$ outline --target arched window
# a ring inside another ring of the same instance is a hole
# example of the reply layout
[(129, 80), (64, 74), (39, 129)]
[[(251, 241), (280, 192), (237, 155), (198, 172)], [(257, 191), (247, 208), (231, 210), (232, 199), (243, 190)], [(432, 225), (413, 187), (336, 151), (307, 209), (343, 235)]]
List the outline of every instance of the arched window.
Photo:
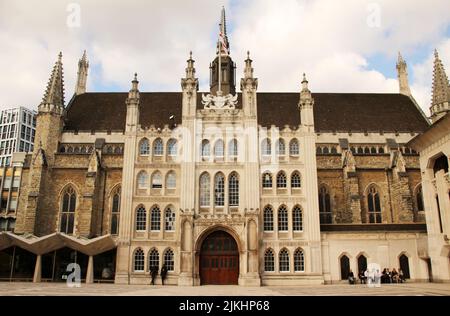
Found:
[(262, 184), (263, 188), (272, 188), (272, 175), (268, 172), (267, 172), (263, 174), (262, 179)]
[(165, 230), (168, 231), (174, 231), (175, 229), (175, 213), (169, 206), (165, 211)]
[(134, 255), (134, 272), (144, 272), (144, 251), (140, 248), (139, 248), (135, 250)]
[(319, 189), (319, 205), (320, 223), (323, 224), (331, 224), (332, 222), (332, 213), (330, 199), (330, 194), (326, 187), (322, 185)]
[(202, 207), (206, 207), (210, 206), (210, 177), (208, 173), (203, 173), (200, 177), (199, 186), (200, 197), (199, 199), (201, 208)]
[(166, 185), (167, 189), (175, 189), (176, 187), (176, 176), (175, 172), (172, 171), (168, 173), (166, 179)]
[(167, 144), (167, 152), (168, 156), (172, 157), (177, 156), (177, 141), (174, 139), (170, 139)]
[(136, 213), (136, 231), (146, 231), (146, 210), (144, 206), (142, 205), (141, 205), (137, 208)]
[[(74, 153), (76, 154), (80, 153), (80, 149), (77, 145), (74, 149)], [(108, 146), (107, 149), (111, 147), (109, 146)], [(107, 153), (109, 153), (108, 151)]]
[(151, 210), (151, 217), (150, 230), (153, 231), (160, 231), (161, 227), (161, 212), (158, 206), (154, 206)]
[(277, 178), (277, 188), (285, 188), (287, 187), (287, 183), (286, 174), (282, 171), (278, 173)]
[(363, 148), (362, 147), (358, 147), (358, 154), (363, 154), (364, 152)]
[(293, 231), (303, 231), (303, 225), (302, 210), (299, 206), (295, 206), (293, 209), (292, 213), (293, 217)]
[(288, 231), (288, 214), (287, 210), (285, 206), (281, 206), (278, 210), (278, 230), (281, 231), (285, 232)]
[(351, 149), (350, 149), (353, 154), (356, 154), (356, 151), (355, 147), (351, 147)]
[(409, 147), (405, 147), (405, 154), (411, 154), (411, 149)]
[(158, 138), (154, 141), (153, 146), (153, 152), (154, 156), (162, 156), (164, 151), (164, 147), (163, 142), (161, 138)]
[(337, 154), (337, 148), (334, 146), (332, 146), (331, 149), (331, 154)]
[(156, 171), (152, 176), (152, 189), (161, 189), (162, 187), (162, 176), (160, 172), (158, 171)]
[(290, 271), (289, 254), (288, 250), (284, 248), (280, 251), (279, 256), (279, 271), (282, 272), (288, 272)]
[(201, 154), (203, 158), (206, 158), (210, 156), (210, 142), (208, 140), (204, 140), (202, 141), (201, 150)]
[(369, 147), (365, 147), (364, 150), (364, 154), (370, 154), (370, 150)]
[(377, 149), (375, 147), (371, 147), (370, 151), (372, 155), (373, 154), (377, 154)]
[(294, 271), (297, 272), (304, 272), (305, 270), (305, 262), (304, 253), (302, 249), (298, 248), (294, 253)]
[(214, 156), (217, 158), (223, 158), (224, 156), (224, 142), (220, 139), (216, 141), (214, 148)]
[(262, 141), (261, 150), (263, 156), (270, 156), (271, 154), (271, 143), (270, 139), (267, 138)]
[(140, 141), (139, 149), (140, 147), (140, 155), (149, 155), (150, 153), (149, 139), (145, 138)]
[(444, 155), (439, 156), (434, 162), (433, 167), (434, 175), (440, 171), (440, 170), (444, 170), (444, 173), (448, 173), (449, 171), (448, 158)]
[(417, 211), (424, 211), (424, 205), (423, 200), (422, 187), (423, 186), (419, 185), (416, 190), (415, 199), (416, 199)]
[(296, 171), (292, 173), (291, 178), (291, 187), (294, 188), (301, 188), (301, 179), (300, 174)]
[(225, 196), (224, 188), (225, 186), (225, 179), (223, 174), (219, 173), (215, 175), (214, 188), (214, 200), (215, 206), (224, 206)]
[(323, 150), (323, 154), (329, 154), (329, 148), (328, 147), (324, 147)]
[(62, 194), (61, 213), (60, 232), (67, 234), (74, 234), (74, 224), (76, 205), (76, 193), (72, 186), (68, 186)]
[(277, 140), (276, 145), (276, 154), (279, 156), (284, 156), (286, 152), (285, 143), (285, 141), (281, 138)]
[(146, 171), (140, 171), (137, 177), (138, 187), (138, 189), (147, 189), (149, 185), (149, 179), (148, 175)]
[(322, 148), (321, 147), (317, 147), (316, 150), (316, 154), (323, 154)]
[(269, 232), (273, 231), (274, 227), (273, 211), (271, 207), (270, 206), (266, 206), (264, 209), (264, 231)]
[(153, 248), (149, 253), (149, 259), (148, 264), (149, 262), (148, 269), (150, 271), (152, 271), (153, 266), (154, 267), (159, 271), (159, 253), (157, 249)]
[(382, 222), (381, 209), (380, 196), (376, 187), (375, 186), (371, 186), (368, 190), (368, 202), (369, 222), (372, 223), (380, 223)]
[(113, 191), (111, 204), (112, 202), (111, 213), (111, 235), (117, 235), (118, 233), (119, 222), (120, 214), (120, 204), (121, 190), (120, 186)]
[(238, 206), (239, 204), (239, 181), (238, 176), (236, 173), (232, 173), (229, 178), (228, 183), (229, 181), (229, 205), (232, 206)]
[(289, 147), (289, 151), (291, 156), (295, 156), (299, 155), (299, 144), (297, 139), (292, 139), (290, 142)]
[(274, 272), (275, 270), (274, 254), (272, 249), (268, 249), (265, 251), (264, 258), (264, 271), (267, 272)]
[(174, 255), (173, 250), (169, 248), (170, 249), (166, 249), (164, 253), (164, 264), (165, 264), (168, 271), (174, 271)]
[(378, 149), (379, 154), (384, 154), (385, 152), (384, 148), (383, 147), (379, 147), (379, 151)]
[(234, 139), (229, 142), (229, 149), (228, 147), (229, 152), (229, 156), (232, 157), (237, 157), (238, 155), (238, 141), (235, 139)]

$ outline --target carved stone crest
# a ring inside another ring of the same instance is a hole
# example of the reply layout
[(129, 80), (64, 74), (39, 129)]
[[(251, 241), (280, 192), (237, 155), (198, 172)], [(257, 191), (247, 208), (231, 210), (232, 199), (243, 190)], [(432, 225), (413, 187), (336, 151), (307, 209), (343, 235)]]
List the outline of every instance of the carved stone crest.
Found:
[(218, 95), (214, 96), (210, 94), (206, 95), (202, 94), (202, 105), (203, 103), (205, 109), (235, 109), (237, 102), (238, 96), (237, 94), (233, 96), (233, 95), (229, 94), (225, 96), (222, 96), (219, 92)]

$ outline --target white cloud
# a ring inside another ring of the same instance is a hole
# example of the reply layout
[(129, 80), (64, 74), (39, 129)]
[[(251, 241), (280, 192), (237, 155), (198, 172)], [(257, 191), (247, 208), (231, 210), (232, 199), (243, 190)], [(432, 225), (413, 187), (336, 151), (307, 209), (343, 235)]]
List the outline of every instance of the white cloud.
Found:
[[(208, 89), (209, 63), (214, 58), (220, 5), (228, 7), (228, 22), (233, 31), (230, 35), (232, 55), (237, 64), (240, 78), (247, 49), (250, 50), (261, 91), (299, 91), (302, 72), (306, 72), (313, 91), (330, 92), (398, 92), (397, 78), (388, 78), (367, 62), (376, 54), (393, 58), (400, 49), (406, 55), (437, 45), (446, 66), (450, 70), (450, 40), (443, 34), (450, 23), (450, 13), (447, 0), (412, 1), (358, 0), (335, 1), (331, 0), (304, 1), (294, 0), (269, 0), (233, 1), (231, 8), (229, 0), (218, 3), (208, 0), (109, 1), (103, 0), (95, 1), (79, 0), (81, 11), (81, 28), (68, 28), (66, 22), (68, 14), (67, 4), (74, 1), (40, 1), (38, 6), (28, 1), (0, 0), (0, 39), (4, 44), (0, 61), (2, 93), (0, 99), (0, 107), (20, 105), (36, 107), (41, 98), (58, 52), (63, 49), (67, 95), (66, 99), (70, 98), (76, 78), (77, 62), (83, 50), (87, 48), (92, 70), (87, 87), (117, 86), (122, 91), (128, 91), (133, 72), (138, 72), (142, 90), (178, 91), (189, 50), (193, 50), (202, 91)], [(427, 110), (430, 97), (432, 62), (430, 51), (426, 60), (409, 66), (414, 79), (412, 90), (419, 103)], [(370, 27), (366, 21), (379, 9), (380, 27)]]

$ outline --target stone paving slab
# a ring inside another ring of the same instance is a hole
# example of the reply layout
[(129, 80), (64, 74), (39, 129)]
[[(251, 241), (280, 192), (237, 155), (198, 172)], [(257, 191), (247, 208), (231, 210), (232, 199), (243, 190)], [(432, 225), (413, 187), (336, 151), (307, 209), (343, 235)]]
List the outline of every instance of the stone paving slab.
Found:
[(328, 285), (289, 286), (283, 287), (250, 287), (228, 286), (210, 286), (188, 287), (136, 285), (92, 284), (81, 284), (81, 288), (70, 288), (64, 283), (36, 283), (0, 282), (0, 296), (43, 296), (47, 295), (58, 296), (313, 296), (317, 295), (326, 296), (353, 296), (357, 295), (368, 296), (377, 296), (381, 295), (392, 296), (450, 296), (450, 284), (418, 283), (394, 284), (383, 285), (379, 288), (369, 288), (365, 285), (350, 285), (346, 284)]

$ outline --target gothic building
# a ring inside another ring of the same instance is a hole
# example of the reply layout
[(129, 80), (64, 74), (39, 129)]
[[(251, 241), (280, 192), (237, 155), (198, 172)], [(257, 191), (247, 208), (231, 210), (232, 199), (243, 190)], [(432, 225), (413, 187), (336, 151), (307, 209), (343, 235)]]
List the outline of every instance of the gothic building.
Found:
[[(139, 92), (139, 80), (135, 74), (129, 93), (103, 93), (87, 92), (86, 85), (89, 65), (85, 53), (80, 61), (75, 93), (66, 105), (64, 98), (63, 66), (61, 54), (54, 67), (43, 99), (38, 108), (37, 125), (34, 151), (20, 162), (21, 180), (17, 210), (13, 215), (16, 220), (14, 232), (0, 232), (0, 279), (61, 280), (68, 262), (77, 262), (81, 267), (82, 278), (88, 282), (110, 279), (119, 284), (150, 284), (149, 268), (167, 265), (168, 283), (180, 285), (225, 284), (256, 285), (286, 285), (331, 283), (347, 279), (350, 268), (356, 273), (365, 270), (370, 263), (378, 263), (382, 267), (401, 268), (407, 278), (420, 281), (429, 280), (431, 274), (418, 154), (406, 144), (429, 127), (428, 120), (412, 96), (409, 88), (405, 61), (399, 56), (397, 67), (400, 86), (400, 94), (312, 93), (305, 75), (294, 93), (266, 93), (258, 91), (258, 80), (254, 75), (253, 63), (248, 53), (242, 79), (237, 83), (235, 63), (227, 50), (218, 48), (210, 67), (210, 91), (200, 92), (193, 58), (189, 57), (179, 93)], [(436, 72), (436, 95), (431, 111), (434, 118), (449, 109), (448, 85), (439, 81), (446, 73)], [(222, 12), (221, 30), (227, 47), (225, 12)]]

